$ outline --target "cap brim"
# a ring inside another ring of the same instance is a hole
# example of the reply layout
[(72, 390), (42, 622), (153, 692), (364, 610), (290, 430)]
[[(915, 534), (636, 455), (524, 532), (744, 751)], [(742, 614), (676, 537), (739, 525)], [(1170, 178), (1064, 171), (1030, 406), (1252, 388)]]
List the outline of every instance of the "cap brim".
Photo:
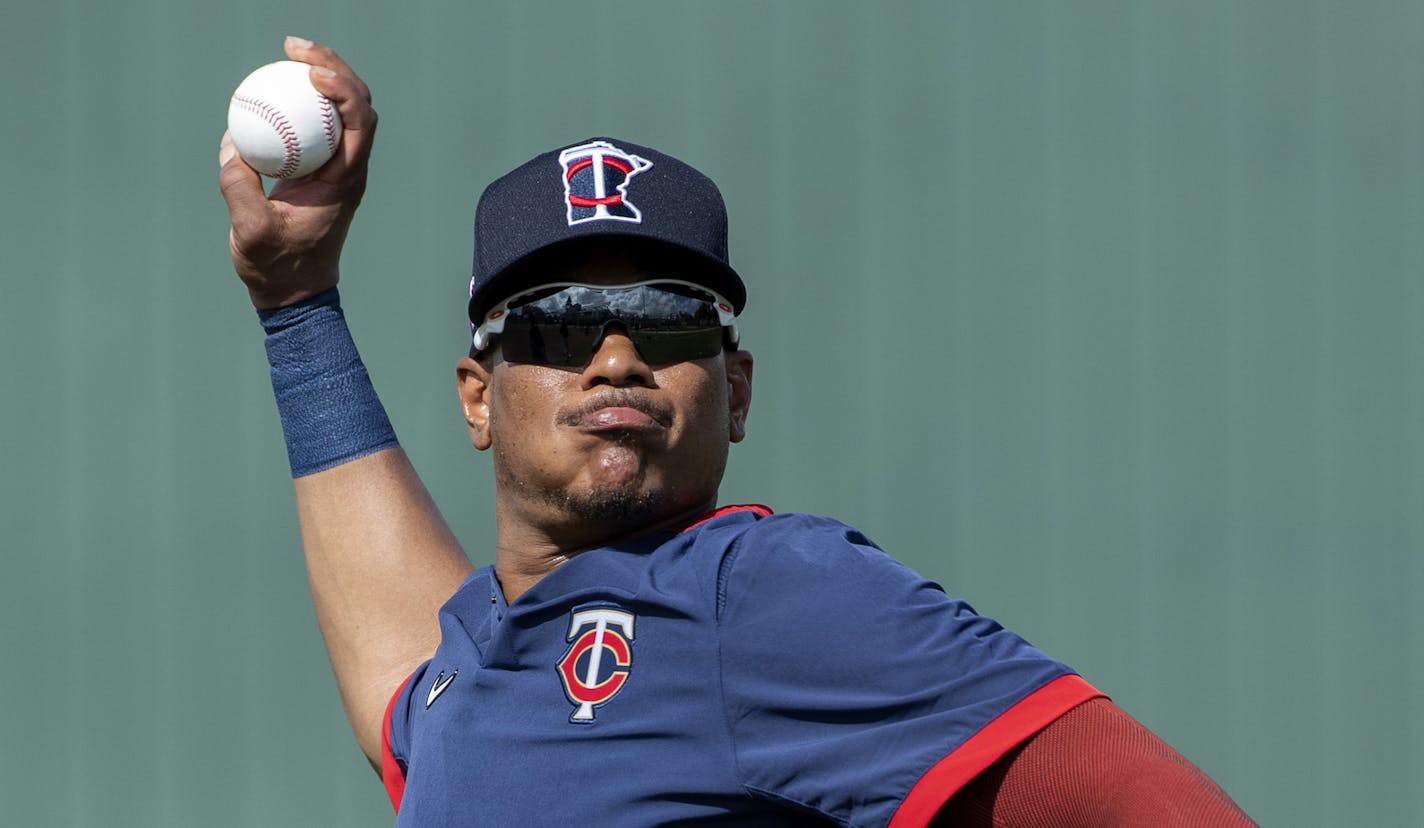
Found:
[[(523, 289), (547, 282), (548, 278), (530, 269), (530, 265), (545, 257), (565, 254), (573, 248), (611, 239), (627, 242), (629, 250), (653, 251), (658, 259), (667, 259), (671, 264), (659, 261), (656, 270), (677, 271), (653, 274), (704, 285), (729, 301), (738, 314), (746, 304), (746, 290), (740, 275), (725, 262), (700, 250), (640, 232), (621, 232), (612, 228), (605, 228), (599, 233), (562, 239), (529, 252), (509, 263), (498, 272), (491, 275), (469, 301), (468, 313), (471, 324), (480, 324), (484, 315), (498, 303)], [(681, 268), (675, 264), (679, 257), (687, 262)]]

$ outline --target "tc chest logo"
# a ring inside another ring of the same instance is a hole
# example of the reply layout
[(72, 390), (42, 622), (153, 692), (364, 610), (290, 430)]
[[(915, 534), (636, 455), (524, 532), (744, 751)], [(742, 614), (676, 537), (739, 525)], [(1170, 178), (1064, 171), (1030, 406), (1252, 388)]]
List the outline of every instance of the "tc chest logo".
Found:
[(567, 696), (576, 709), (570, 718), (571, 722), (591, 723), (594, 719), (594, 710), (612, 699), (622, 688), (628, 678), (632, 662), (631, 642), (634, 637), (634, 614), (608, 607), (598, 607), (573, 612), (567, 637), (571, 645), (556, 666)]
[(562, 166), (569, 226), (596, 220), (609, 220), (641, 223), (641, 212), (627, 198), (628, 183), (634, 176), (651, 168), (652, 162), (635, 155), (628, 154), (608, 142), (596, 141), (561, 151), (559, 159)]

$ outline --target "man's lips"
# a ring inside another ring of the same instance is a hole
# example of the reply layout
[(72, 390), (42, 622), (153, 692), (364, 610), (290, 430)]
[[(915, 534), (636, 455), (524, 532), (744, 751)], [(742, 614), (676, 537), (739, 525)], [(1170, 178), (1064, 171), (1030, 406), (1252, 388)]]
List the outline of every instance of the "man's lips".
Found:
[(672, 420), (672, 412), (666, 404), (634, 392), (621, 390), (602, 393), (560, 414), (557, 420), (560, 424), (591, 432), (608, 431), (651, 431), (669, 427)]
[(582, 416), (577, 422), (577, 427), (586, 431), (621, 430), (653, 430), (663, 427), (652, 416), (640, 410), (630, 407), (616, 406), (597, 409)]

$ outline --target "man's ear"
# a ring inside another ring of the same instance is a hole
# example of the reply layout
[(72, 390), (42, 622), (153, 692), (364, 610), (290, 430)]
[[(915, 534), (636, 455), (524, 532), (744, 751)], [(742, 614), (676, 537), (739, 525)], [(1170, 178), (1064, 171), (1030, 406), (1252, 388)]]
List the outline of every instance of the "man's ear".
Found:
[(725, 358), (727, 377), (729, 388), (729, 439), (734, 443), (743, 441), (746, 433), (746, 422), (751, 401), (753, 366), (753, 356), (748, 350), (727, 351)]
[(457, 362), (457, 391), (460, 398), (464, 417), (468, 427), (472, 445), (478, 450), (483, 451), (489, 449), (491, 445), (489, 397), (491, 370), (472, 357), (466, 355)]

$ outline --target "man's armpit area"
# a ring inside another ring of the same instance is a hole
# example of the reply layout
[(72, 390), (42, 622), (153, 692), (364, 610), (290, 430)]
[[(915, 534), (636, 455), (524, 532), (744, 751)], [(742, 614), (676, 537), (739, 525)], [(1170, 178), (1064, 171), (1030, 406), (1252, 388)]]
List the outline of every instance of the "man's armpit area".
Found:
[(944, 805), (932, 826), (1039, 826), (1055, 828), (1070, 826), (1245, 826), (1255, 825), (1217, 784), (1191, 762), (1109, 700), (1101, 697), (1075, 707), (977, 776)]

